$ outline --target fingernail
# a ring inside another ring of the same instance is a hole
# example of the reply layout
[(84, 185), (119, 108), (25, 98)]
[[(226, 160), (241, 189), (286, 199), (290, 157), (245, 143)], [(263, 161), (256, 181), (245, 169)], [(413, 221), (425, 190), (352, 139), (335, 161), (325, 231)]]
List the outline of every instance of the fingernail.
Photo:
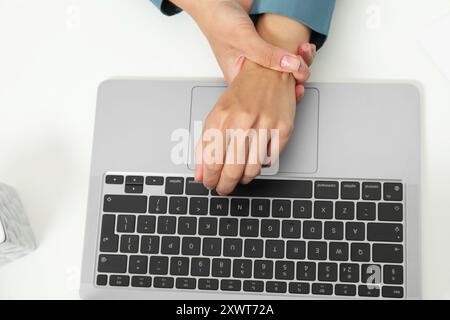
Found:
[(302, 66), (301, 62), (298, 58), (290, 56), (284, 56), (281, 61), (281, 68), (291, 71), (299, 71)]

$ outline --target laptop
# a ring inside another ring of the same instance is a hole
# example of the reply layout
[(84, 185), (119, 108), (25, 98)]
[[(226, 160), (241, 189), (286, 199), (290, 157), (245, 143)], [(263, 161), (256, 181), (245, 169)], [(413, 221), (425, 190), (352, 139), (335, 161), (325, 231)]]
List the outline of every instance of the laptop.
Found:
[[(222, 80), (200, 80), (118, 79), (106, 81), (99, 85), (92, 157), (80, 293), (82, 298), (93, 299), (394, 299), (419, 298), (421, 293), (420, 246), (420, 148), (419, 91), (413, 84), (405, 83), (309, 83), (296, 113), (295, 128), (289, 143), (280, 158), (277, 172), (264, 172), (248, 185), (239, 185), (229, 196), (223, 197), (193, 181), (193, 153), (195, 130), (226, 88)], [(174, 148), (184, 135), (188, 150), (180, 161), (174, 161)]]

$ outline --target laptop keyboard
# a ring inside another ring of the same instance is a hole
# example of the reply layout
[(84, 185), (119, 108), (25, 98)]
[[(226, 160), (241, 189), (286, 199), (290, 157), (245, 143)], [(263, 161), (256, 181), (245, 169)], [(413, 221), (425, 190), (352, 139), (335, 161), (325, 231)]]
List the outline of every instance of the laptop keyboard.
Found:
[(96, 275), (96, 286), (149, 288), (153, 290), (164, 289), (212, 292), (230, 292), (308, 296), (331, 296), (403, 298), (405, 289), (404, 196), (403, 184), (399, 182), (350, 180), (276, 179), (257, 179), (248, 185), (240, 185), (228, 197), (221, 197), (214, 191), (209, 191), (188, 176), (109, 173), (104, 178), (102, 211)]

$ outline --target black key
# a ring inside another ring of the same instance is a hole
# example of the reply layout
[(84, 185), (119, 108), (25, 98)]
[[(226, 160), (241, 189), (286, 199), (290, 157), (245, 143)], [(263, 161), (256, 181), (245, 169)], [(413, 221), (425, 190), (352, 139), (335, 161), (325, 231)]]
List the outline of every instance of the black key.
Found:
[(321, 239), (322, 237), (322, 222), (318, 221), (304, 221), (303, 226), (303, 238), (306, 239)]
[[(168, 273), (168, 264), (169, 260), (168, 257), (162, 256), (151, 256), (150, 258), (150, 262), (149, 273), (151, 274), (164, 275)], [(154, 280), (155, 280), (156, 283), (156, 277)]]
[(265, 257), (268, 258), (277, 258), (281, 259), (284, 258), (284, 241), (282, 240), (266, 240), (265, 247)]
[(300, 260), (305, 259), (306, 251), (306, 245), (304, 241), (297, 241), (289, 240), (287, 242), (286, 257), (289, 259), (296, 259)]
[(222, 240), (219, 238), (203, 238), (202, 253), (203, 256), (219, 256), (221, 255), (222, 245)]
[(342, 240), (343, 238), (343, 223), (341, 222), (336, 222), (326, 221), (324, 225), (324, 235), (325, 239), (330, 240)]
[(196, 287), (196, 279), (194, 278), (177, 278), (176, 281), (176, 288), (181, 289), (195, 289)]
[(257, 219), (241, 219), (240, 222), (240, 236), (243, 237), (257, 237), (259, 233), (259, 220)]
[(385, 284), (403, 284), (403, 267), (399, 265), (384, 265), (383, 270), (383, 280)]
[(174, 214), (186, 214), (187, 212), (187, 204), (188, 200), (187, 197), (181, 197), (173, 196), (175, 197), (170, 197), (169, 202), (169, 213)]
[(358, 241), (362, 241), (365, 240), (365, 224), (361, 222), (347, 222), (346, 225), (346, 240)]
[(314, 194), (316, 199), (337, 199), (338, 197), (339, 190), (339, 186), (338, 182), (334, 181), (316, 181), (314, 186), (315, 190)]
[(236, 198), (232, 198), (234, 199), (231, 199), (230, 213), (233, 216), (248, 216), (249, 214), (249, 199)]
[(144, 178), (141, 176), (127, 176), (126, 179), (126, 184), (135, 185), (142, 185), (144, 182)]
[(264, 290), (264, 282), (262, 281), (249, 280), (245, 280), (243, 283), (243, 290), (247, 292), (263, 292)]
[(383, 197), (385, 201), (402, 201), (403, 199), (403, 185), (400, 183), (384, 183), (383, 188)]
[(359, 264), (347, 263), (341, 263), (339, 268), (340, 272), (339, 281), (342, 282), (351, 282), (355, 283), (359, 282)]
[(312, 241), (308, 242), (308, 259), (311, 260), (325, 260), (327, 257), (327, 243), (325, 242)]
[(194, 276), (209, 276), (210, 272), (210, 259), (206, 258), (192, 258), (191, 263), (191, 275)]
[(130, 280), (129, 276), (121, 275), (111, 275), (109, 279), (109, 285), (112, 286), (116, 286), (125, 287), (129, 286), (129, 282)]
[(246, 257), (261, 258), (263, 255), (263, 249), (264, 243), (263, 245), (263, 240), (255, 239), (246, 239), (244, 243), (244, 256)]
[(335, 261), (347, 261), (349, 255), (348, 251), (349, 251), (347, 242), (330, 242), (329, 245), (329, 259)]
[(175, 234), (176, 228), (176, 217), (170, 216), (159, 216), (158, 219), (158, 225), (157, 229), (159, 234)]
[(182, 254), (185, 255), (200, 255), (201, 238), (197, 237), (184, 237), (182, 243)]
[(197, 223), (197, 219), (193, 217), (180, 217), (178, 220), (178, 234), (183, 235), (195, 235), (196, 233)]
[(227, 216), (228, 214), (228, 198), (211, 198), (210, 203), (210, 214), (214, 216)]
[(316, 278), (316, 263), (312, 262), (297, 262), (297, 280), (303, 280), (314, 281)]
[(180, 177), (166, 177), (165, 193), (168, 194), (175, 194), (180, 195), (178, 194), (183, 194), (183, 190), (184, 178)]
[(253, 199), (251, 203), (251, 216), (256, 217), (269, 217), (270, 213), (270, 200), (264, 199)]
[(222, 280), (221, 281), (221, 290), (226, 291), (240, 291), (241, 289), (241, 281), (239, 280), (228, 280), (224, 279)]
[(173, 288), (174, 286), (174, 279), (170, 277), (155, 277), (154, 280), (154, 287), (157, 288)]
[(285, 238), (289, 238), (296, 239), (300, 238), (301, 234), (301, 222), (297, 220), (283, 220), (282, 225), (282, 237)]
[(318, 266), (318, 280), (320, 281), (333, 282), (337, 281), (337, 263), (319, 263)]
[(130, 195), (105, 195), (104, 200), (103, 211), (106, 212), (132, 213), (145, 213), (147, 204), (147, 196), (139, 195), (140, 196)]
[(138, 217), (137, 230), (138, 233), (154, 233), (156, 228), (156, 218), (155, 216), (143, 215), (139, 215)]
[(135, 235), (123, 235), (121, 236), (120, 247), (120, 251), (124, 253), (137, 253), (139, 248), (139, 236)]
[(290, 283), (289, 284), (289, 293), (294, 294), (309, 294), (310, 292), (310, 285), (309, 283), (297, 282), (292, 282)]
[(362, 183), (362, 199), (365, 200), (380, 200), (381, 198), (381, 183), (375, 182), (366, 182)]
[(367, 238), (369, 241), (390, 242), (403, 242), (403, 228), (402, 224), (380, 223), (367, 223)]
[(198, 289), (203, 290), (218, 290), (219, 285), (219, 281), (216, 279), (199, 279), (198, 282)]
[(332, 219), (333, 217), (333, 203), (328, 201), (316, 201), (314, 204), (314, 218), (317, 219)]
[(358, 200), (360, 197), (360, 183), (358, 182), (354, 182), (344, 181), (346, 182), (341, 182), (341, 197), (342, 199), (351, 200)]
[(355, 215), (354, 210), (354, 203), (352, 202), (343, 202), (337, 201), (335, 204), (335, 218), (341, 220), (353, 220)]
[(356, 294), (356, 287), (355, 285), (347, 284), (336, 284), (335, 287), (335, 294), (339, 296), (355, 296)]
[(164, 236), (161, 240), (161, 253), (164, 254), (176, 255), (179, 254), (180, 248), (180, 238), (178, 237)]
[(125, 255), (114, 255), (100, 254), (99, 257), (98, 272), (111, 273), (125, 273), (127, 269), (127, 256)]
[(155, 254), (159, 253), (159, 236), (142, 236), (141, 239), (141, 253), (151, 254)]
[(145, 276), (133, 276), (131, 279), (131, 286), (134, 287), (147, 287), (145, 288), (151, 287), (152, 279), (151, 277)]
[(219, 235), (222, 236), (237, 236), (238, 234), (238, 219), (234, 218), (221, 218), (219, 224)]
[(229, 277), (231, 274), (231, 260), (229, 259), (218, 259), (216, 258), (212, 260), (212, 265), (211, 272), (213, 277)]
[(209, 194), (209, 190), (204, 187), (203, 183), (199, 182), (197, 182), (192, 178), (187, 178), (186, 181), (186, 194), (189, 195), (207, 195)]
[(242, 239), (230, 238), (225, 238), (223, 244), (223, 256), (230, 257), (241, 257), (242, 255)]
[(254, 263), (254, 278), (259, 279), (272, 279), (273, 277), (273, 261), (267, 260), (255, 260)]
[(150, 196), (149, 199), (149, 213), (164, 214), (167, 212), (167, 197), (163, 196)]
[(357, 205), (357, 219), (360, 220), (375, 220), (376, 218), (376, 206), (374, 202), (358, 202)]
[(170, 260), (170, 274), (172, 275), (176, 275), (187, 276), (189, 273), (189, 258), (183, 257), (172, 257)]
[(100, 243), (100, 252), (117, 252), (119, 244), (119, 236), (115, 234), (115, 215), (104, 214), (102, 217), (101, 238)]
[(99, 286), (106, 286), (107, 284), (107, 275), (97, 275), (96, 285), (97, 284)]
[(160, 176), (147, 176), (145, 181), (146, 185), (163, 185), (164, 183), (164, 178)]
[(377, 264), (362, 264), (361, 269), (361, 282), (367, 284), (378, 284), (382, 282), (381, 266)]
[(262, 219), (261, 222), (261, 237), (278, 238), (280, 235), (280, 222), (279, 220), (267, 219)]
[(403, 219), (403, 205), (400, 203), (378, 203), (378, 219), (381, 221), (402, 221)]
[(287, 200), (273, 200), (272, 203), (272, 217), (283, 218), (290, 218), (291, 216), (291, 201)]
[(272, 293), (285, 293), (287, 290), (287, 285), (285, 282), (271, 281), (267, 281), (266, 284), (266, 291)]
[(399, 244), (373, 244), (373, 261), (376, 262), (399, 263), (403, 263), (403, 246)]
[(279, 280), (292, 280), (294, 279), (295, 267), (294, 262), (290, 261), (276, 261), (275, 268), (275, 278)]
[(125, 187), (125, 193), (142, 193), (143, 191), (143, 185), (136, 185), (126, 184)]
[(208, 211), (208, 198), (204, 197), (191, 197), (189, 201), (189, 214), (194, 215), (207, 215)]
[(370, 245), (366, 243), (352, 243), (351, 246), (351, 259), (352, 261), (365, 262), (370, 261)]
[(296, 218), (303, 218), (307, 219), (312, 217), (312, 202), (308, 200), (294, 200), (293, 203), (293, 217)]
[(403, 287), (387, 286), (383, 286), (382, 291), (382, 296), (388, 298), (403, 298), (404, 294), (404, 290)]
[(333, 285), (331, 284), (317, 283), (313, 283), (312, 286), (312, 293), (318, 295), (331, 295), (333, 292)]
[(199, 219), (198, 234), (200, 235), (213, 236), (217, 235), (217, 226), (218, 222), (217, 218), (210, 218), (202, 217)]
[(251, 278), (252, 276), (252, 260), (242, 259), (235, 259), (233, 262), (233, 277), (238, 278)]
[(105, 179), (106, 184), (123, 184), (124, 180), (124, 177), (119, 175), (107, 175)]
[[(312, 198), (312, 182), (303, 180), (290, 180), (268, 179), (255, 179), (248, 184), (238, 184), (234, 190), (229, 196), (255, 197), (264, 198)], [(214, 189), (211, 194), (216, 195), (218, 194)]]
[(129, 259), (129, 273), (136, 274), (146, 274), (148, 269), (148, 258), (149, 257), (145, 256), (132, 255)]
[(358, 288), (358, 295), (364, 297), (379, 297), (380, 295), (380, 290), (378, 286), (373, 286), (359, 285)]

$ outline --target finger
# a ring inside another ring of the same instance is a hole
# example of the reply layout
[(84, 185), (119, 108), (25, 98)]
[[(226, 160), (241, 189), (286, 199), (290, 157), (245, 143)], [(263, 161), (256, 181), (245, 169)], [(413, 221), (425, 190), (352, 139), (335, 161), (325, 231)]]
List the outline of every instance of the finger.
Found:
[(303, 84), (297, 84), (295, 88), (296, 100), (298, 104), (304, 96), (305, 89)]
[[(310, 75), (310, 70), (306, 62), (304, 60), (303, 65), (303, 67), (298, 71), (292, 72), (292, 74), (295, 79), (297, 84), (303, 83), (307, 81), (309, 79)], [(299, 58), (303, 60), (303, 59), (300, 55)]]
[(194, 180), (197, 182), (201, 182), (203, 179), (203, 170), (202, 157), (202, 153), (203, 147), (202, 140), (200, 140), (197, 144), (195, 151), (195, 173)]
[(202, 135), (202, 173), (201, 175), (204, 186), (209, 189), (213, 189), (216, 187), (219, 180), (223, 165), (226, 147), (226, 135), (224, 129), (211, 126), (208, 124), (205, 128)]
[(268, 139), (267, 129), (260, 128), (256, 132), (250, 141), (250, 145), (248, 153), (247, 161), (244, 170), (243, 175), (240, 181), (241, 184), (248, 184), (256, 177), (261, 173), (262, 162), (265, 156), (266, 156)]
[(299, 48), (298, 53), (303, 59), (308, 66), (311, 66), (313, 62), (314, 58), (314, 53), (313, 46), (315, 45), (308, 43), (304, 43), (306, 44), (302, 44)]

